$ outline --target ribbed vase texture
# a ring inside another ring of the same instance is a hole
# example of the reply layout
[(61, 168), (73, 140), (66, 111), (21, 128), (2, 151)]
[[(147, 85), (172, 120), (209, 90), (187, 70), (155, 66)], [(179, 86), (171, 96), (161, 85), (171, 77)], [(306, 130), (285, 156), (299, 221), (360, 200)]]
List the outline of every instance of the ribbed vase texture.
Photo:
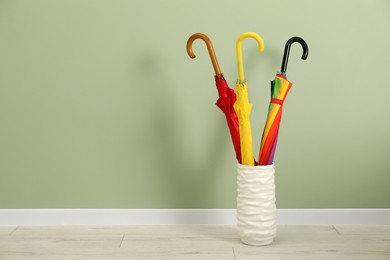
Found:
[(274, 165), (258, 166), (250, 166), (239, 164), (238, 166), (237, 189), (237, 230), (242, 242), (249, 245), (258, 246), (268, 245), (272, 243), (274, 238), (276, 235), (276, 211), (275, 198)]

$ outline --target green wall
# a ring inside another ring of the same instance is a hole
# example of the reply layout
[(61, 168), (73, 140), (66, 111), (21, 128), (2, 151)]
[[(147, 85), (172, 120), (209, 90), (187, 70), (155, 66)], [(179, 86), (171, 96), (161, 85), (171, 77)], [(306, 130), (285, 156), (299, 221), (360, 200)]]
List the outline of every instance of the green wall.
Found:
[(248, 1), (173, 0), (167, 1), (75, 1), (29, 1), (1, 0), (0, 5), (0, 208), (235, 208), (236, 163), (224, 116), (215, 105), (217, 94), (213, 80), (213, 71), (205, 45), (200, 41), (194, 42), (195, 61), (188, 58), (185, 48), (188, 37), (195, 32), (203, 32), (212, 39), (221, 68), (230, 85), (234, 86), (237, 76), (235, 49), (235, 39), (244, 31), (258, 32), (265, 41), (265, 52), (257, 53), (255, 40), (244, 40), (243, 47), (245, 71), (252, 104), (252, 126), (254, 151), (257, 155), (269, 100), (269, 82), (280, 67), (285, 42), (292, 36), (301, 36), (307, 41), (310, 51), (307, 62), (300, 59), (302, 51), (299, 45), (293, 45), (287, 73), (293, 86), (286, 100), (276, 156), (277, 207), (285, 208), (390, 208), (390, 85), (388, 81), (390, 54), (390, 1)]

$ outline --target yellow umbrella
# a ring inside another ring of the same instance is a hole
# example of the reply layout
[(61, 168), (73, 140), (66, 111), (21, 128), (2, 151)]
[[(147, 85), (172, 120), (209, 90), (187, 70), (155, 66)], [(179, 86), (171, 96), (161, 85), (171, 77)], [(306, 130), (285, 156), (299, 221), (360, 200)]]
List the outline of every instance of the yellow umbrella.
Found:
[(258, 43), (260, 53), (264, 50), (264, 44), (262, 38), (258, 34), (251, 32), (246, 32), (239, 36), (236, 42), (236, 48), (238, 71), (238, 80), (236, 86), (236, 93), (237, 97), (236, 101), (234, 105), (234, 109), (238, 117), (239, 125), (240, 138), (241, 150), (241, 163), (245, 165), (253, 166), (256, 164), (253, 153), (252, 146), (252, 138), (250, 122), (250, 115), (252, 104), (249, 104), (247, 87), (244, 75), (243, 65), (242, 58), (242, 40), (246, 38), (254, 38)]

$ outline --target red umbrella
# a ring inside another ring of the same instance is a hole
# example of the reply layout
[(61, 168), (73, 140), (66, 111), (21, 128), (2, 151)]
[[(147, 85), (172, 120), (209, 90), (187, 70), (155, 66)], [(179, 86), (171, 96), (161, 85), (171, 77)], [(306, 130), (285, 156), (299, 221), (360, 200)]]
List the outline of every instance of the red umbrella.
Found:
[(236, 101), (236, 95), (233, 89), (230, 88), (227, 83), (222, 74), (221, 77), (216, 76), (215, 78), (217, 90), (218, 90), (219, 98), (215, 104), (222, 110), (225, 115), (230, 132), (238, 163), (241, 163), (241, 149), (240, 140), (239, 127), (238, 118), (234, 109), (233, 106)]
[(234, 92), (234, 90), (229, 87), (223, 75), (220, 70), (212, 44), (209, 38), (204, 34), (200, 33), (196, 33), (189, 38), (187, 42), (187, 51), (188, 55), (192, 58), (196, 57), (192, 50), (192, 44), (195, 40), (199, 38), (203, 40), (206, 44), (212, 63), (215, 73), (215, 79), (216, 85), (218, 92), (219, 98), (216, 103), (216, 104), (222, 111), (225, 115), (226, 119), (230, 132), (231, 137), (235, 151), (237, 160), (241, 164), (241, 151), (238, 118), (234, 109), (233, 106), (236, 100), (236, 95)]

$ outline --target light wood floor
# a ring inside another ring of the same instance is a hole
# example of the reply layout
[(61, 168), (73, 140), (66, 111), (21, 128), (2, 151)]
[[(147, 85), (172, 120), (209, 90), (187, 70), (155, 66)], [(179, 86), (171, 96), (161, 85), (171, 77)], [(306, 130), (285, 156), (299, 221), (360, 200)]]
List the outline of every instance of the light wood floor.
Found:
[(16, 227), (0, 226), (0, 260), (17, 259), (33, 260), (38, 259), (120, 259), (185, 260), (190, 259), (209, 260), (294, 259), (390, 259), (390, 226), (278, 226), (278, 233), (273, 245), (262, 247), (253, 247), (242, 244), (239, 240), (234, 226), (211, 226), (186, 225), (182, 226), (88, 226)]

